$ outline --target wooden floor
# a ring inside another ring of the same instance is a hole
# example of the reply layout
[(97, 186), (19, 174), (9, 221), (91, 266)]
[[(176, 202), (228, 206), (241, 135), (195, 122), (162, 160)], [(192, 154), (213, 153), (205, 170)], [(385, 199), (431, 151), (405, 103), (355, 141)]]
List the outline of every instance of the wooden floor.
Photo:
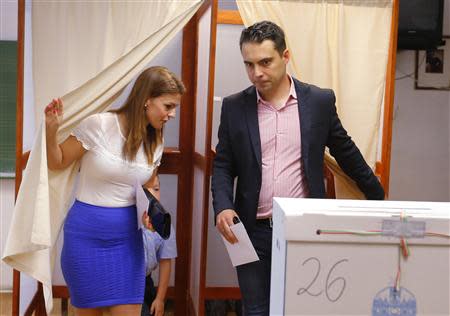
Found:
[[(12, 310), (12, 294), (10, 293), (0, 293), (0, 316), (11, 316)], [(60, 316), (62, 315), (61, 310), (61, 299), (54, 299), (53, 305), (54, 307), (50, 316)], [(73, 307), (72, 307), (69, 302), (68, 311), (68, 316), (73, 316), (74, 312)], [(104, 314), (107, 315), (109, 314)]]
[[(0, 316), (11, 316), (12, 310), (11, 312), (12, 300), (12, 294), (10, 293), (0, 293)], [(52, 312), (49, 316), (60, 316), (62, 315), (61, 310), (61, 299), (54, 299), (53, 306), (54, 306)], [(69, 302), (68, 312), (68, 316), (74, 316), (74, 312), (73, 307), (72, 307)], [(165, 316), (173, 316), (173, 312), (169, 311), (166, 311)], [(106, 312), (103, 316), (107, 316), (110, 314)]]
[[(12, 293), (0, 293), (0, 316), (11, 316), (12, 297)], [(53, 305), (54, 307), (52, 313), (48, 316), (62, 316), (61, 309), (61, 299), (54, 299)], [(234, 312), (228, 311), (222, 311), (214, 310), (216, 311), (209, 312), (207, 316), (234, 316), (238, 315)], [(173, 310), (173, 306), (169, 301), (166, 305), (166, 309), (165, 316), (174, 316)], [(69, 302), (68, 312), (68, 316), (74, 316), (74, 312), (73, 308)], [(106, 312), (104, 315), (105, 316), (111, 315)]]

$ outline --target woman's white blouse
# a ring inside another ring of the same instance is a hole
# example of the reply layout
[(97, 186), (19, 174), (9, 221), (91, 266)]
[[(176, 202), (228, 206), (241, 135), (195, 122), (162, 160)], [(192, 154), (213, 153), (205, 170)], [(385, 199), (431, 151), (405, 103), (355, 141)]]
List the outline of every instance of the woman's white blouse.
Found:
[(121, 207), (135, 204), (135, 187), (138, 182), (142, 185), (149, 180), (154, 170), (160, 163), (163, 151), (163, 144), (157, 147), (153, 159), (153, 164), (149, 166), (142, 144), (134, 161), (127, 161), (122, 155), (122, 150), (125, 139), (121, 132), (117, 114), (107, 112), (92, 115), (84, 120), (73, 130), (72, 135), (76, 137), (87, 151), (82, 157), (79, 177), (77, 185), (76, 198), (80, 201), (98, 206), (113, 207)]

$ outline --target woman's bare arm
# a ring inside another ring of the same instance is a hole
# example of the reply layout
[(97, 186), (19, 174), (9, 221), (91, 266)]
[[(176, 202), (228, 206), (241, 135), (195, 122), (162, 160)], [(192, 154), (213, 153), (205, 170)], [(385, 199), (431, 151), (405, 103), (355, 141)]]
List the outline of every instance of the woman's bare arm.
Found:
[(59, 99), (53, 99), (51, 103), (45, 108), (46, 134), (47, 162), (48, 168), (53, 170), (64, 169), (75, 161), (81, 158), (86, 151), (78, 140), (73, 136), (69, 136), (63, 143), (59, 144), (57, 142), (57, 132), (62, 121), (63, 111), (63, 105), (62, 100), (58, 98)]

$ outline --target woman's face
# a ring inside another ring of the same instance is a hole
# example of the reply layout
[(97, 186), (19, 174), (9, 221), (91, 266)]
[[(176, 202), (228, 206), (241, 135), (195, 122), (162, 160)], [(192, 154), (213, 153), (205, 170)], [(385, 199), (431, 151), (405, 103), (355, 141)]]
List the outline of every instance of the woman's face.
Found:
[(180, 102), (181, 98), (181, 94), (164, 94), (155, 98), (151, 98), (147, 100), (145, 109), (145, 113), (148, 123), (152, 125), (153, 128), (158, 129), (162, 129), (165, 123), (176, 116), (176, 108)]

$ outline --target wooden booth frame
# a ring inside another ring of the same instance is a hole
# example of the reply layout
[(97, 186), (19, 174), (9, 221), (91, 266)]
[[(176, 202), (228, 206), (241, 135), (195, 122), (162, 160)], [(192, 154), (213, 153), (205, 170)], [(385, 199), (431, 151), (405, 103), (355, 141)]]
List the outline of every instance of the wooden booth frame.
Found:
[[(182, 52), (182, 65), (181, 76), (187, 87), (187, 92), (183, 97), (181, 103), (189, 106), (180, 106), (180, 131), (178, 148), (165, 148), (160, 173), (178, 175), (177, 208), (177, 225), (176, 230), (178, 246), (178, 257), (175, 262), (175, 288), (169, 288), (168, 296), (175, 300), (175, 315), (205, 315), (205, 301), (209, 299), (240, 299), (239, 287), (206, 287), (206, 276), (209, 205), (210, 196), (209, 192), (212, 162), (215, 154), (211, 147), (214, 87), (216, 38), (217, 24), (243, 24), (239, 12), (218, 10), (218, 0), (205, 0), (201, 7), (183, 29)], [(379, 177), (387, 195), (389, 191), (389, 182), (394, 91), (399, 0), (393, 0), (393, 8), (384, 103), (382, 146), (381, 160), (376, 165), (376, 173)], [(199, 19), (210, 9), (211, 18), (206, 126), (204, 144), (206, 149), (204, 153), (195, 152), (197, 78), (198, 61)], [(18, 54), (16, 128), (16, 173), (15, 192), (16, 198), (22, 178), (22, 171), (26, 165), (29, 153), (22, 153), (23, 139), (23, 100), (24, 66), (25, 0), (18, 0)], [(196, 280), (191, 280), (192, 250), (192, 231), (194, 187), (194, 168), (200, 168), (203, 177), (201, 211), (203, 215), (201, 226), (200, 272), (198, 283), (199, 297), (195, 305), (190, 290), (191, 284), (197, 284)], [(41, 284), (24, 315), (46, 315)], [(20, 271), (13, 270), (12, 316), (19, 316), (20, 284)], [(65, 300), (69, 297), (66, 286), (53, 286), (54, 297)], [(328, 172), (329, 188), (332, 189), (332, 175)], [(334, 192), (329, 191), (331, 197)], [(194, 309), (197, 304), (198, 310)]]

